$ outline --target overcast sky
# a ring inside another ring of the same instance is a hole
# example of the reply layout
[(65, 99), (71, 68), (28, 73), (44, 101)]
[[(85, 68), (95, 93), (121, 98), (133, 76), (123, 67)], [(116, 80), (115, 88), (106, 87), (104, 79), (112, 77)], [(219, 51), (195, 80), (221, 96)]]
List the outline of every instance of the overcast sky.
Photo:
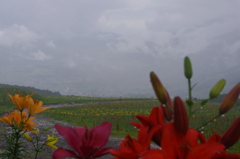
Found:
[[(152, 91), (149, 79), (149, 71), (155, 71), (169, 89), (172, 95), (176, 95), (173, 91), (178, 88), (179, 81), (183, 81), (182, 62), (185, 56), (201, 59), (197, 72), (209, 71), (204, 66), (210, 64), (213, 70), (221, 67), (228, 68), (239, 66), (240, 52), (240, 0), (219, 0), (215, 1), (207, 0), (196, 1), (188, 0), (175, 1), (171, 0), (49, 0), (23, 0), (19, 1), (9, 0), (0, 2), (0, 83), (33, 86), (37, 88), (59, 91), (64, 94), (88, 95), (111, 96), (111, 92), (115, 96), (126, 93), (133, 94), (130, 90), (143, 94)], [(203, 59), (211, 57), (207, 64)], [(223, 61), (217, 61), (220, 56)], [(208, 53), (213, 50), (212, 56)], [(203, 62), (203, 68), (199, 68)]]

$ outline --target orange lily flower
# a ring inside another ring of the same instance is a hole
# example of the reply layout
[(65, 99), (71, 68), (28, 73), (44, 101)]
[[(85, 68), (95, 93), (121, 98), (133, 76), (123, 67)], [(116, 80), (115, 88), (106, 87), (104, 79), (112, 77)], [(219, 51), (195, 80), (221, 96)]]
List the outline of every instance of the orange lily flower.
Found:
[(12, 113), (14, 113), (14, 119), (16, 123), (16, 124), (19, 128), (22, 124), (23, 123), (24, 123), (23, 126), (23, 130), (26, 131), (33, 131), (34, 133), (33, 128), (37, 126), (39, 126), (32, 121), (32, 120), (36, 118), (34, 117), (27, 117), (27, 112), (25, 111), (22, 112), (22, 116), (21, 113), (16, 110)]
[(3, 116), (5, 117), (0, 118), (0, 121), (4, 122), (10, 125), (11, 126), (13, 126), (14, 116), (13, 118), (13, 113), (8, 112), (8, 116)]
[(22, 126), (24, 131), (29, 131), (36, 132), (32, 129), (37, 126), (39, 126), (32, 121), (32, 120), (36, 118), (34, 117), (29, 117), (28, 119), (27, 114), (27, 112), (26, 111), (22, 111), (22, 113), (18, 112), (20, 111), (14, 110), (15, 111), (11, 113), (10, 112), (8, 116), (4, 116), (3, 118), (0, 118), (0, 121), (2, 121), (10, 125), (10, 126), (14, 126), (12, 125), (16, 124), (16, 126), (20, 127)]
[(9, 94), (8, 95), (11, 99), (14, 105), (16, 105), (20, 111), (23, 111), (25, 107), (26, 108), (29, 104), (30, 100), (32, 99), (31, 97), (32, 95), (23, 96), (22, 94), (15, 94), (15, 96), (13, 96)]
[(42, 101), (32, 100), (28, 107), (27, 107), (29, 114), (29, 116), (31, 116), (35, 114), (39, 113), (47, 109), (50, 109), (50, 107), (48, 107), (42, 108), (43, 102)]

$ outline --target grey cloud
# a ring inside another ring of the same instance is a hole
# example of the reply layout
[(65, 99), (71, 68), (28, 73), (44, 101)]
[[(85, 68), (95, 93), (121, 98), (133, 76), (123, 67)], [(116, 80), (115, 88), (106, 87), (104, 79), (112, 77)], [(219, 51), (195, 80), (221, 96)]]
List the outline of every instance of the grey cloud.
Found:
[(34, 44), (39, 37), (37, 34), (30, 30), (26, 27), (23, 25), (14, 24), (8, 27), (0, 28), (0, 45), (7, 47), (18, 47), (24, 49), (32, 48), (34, 45)]
[[(115, 1), (109, 0), (70, 1), (58, 0), (43, 1), (39, 0), (33, 1), (22, 0), (21, 2), (9, 0), (5, 2), (0, 2), (0, 56), (0, 68), (1, 83), (28, 85), (61, 92), (67, 94), (112, 96), (125, 95), (154, 96), (149, 81), (149, 71), (156, 71), (172, 96), (179, 94), (185, 98), (186, 82), (183, 75), (182, 61), (184, 56), (189, 55), (193, 60), (196, 72), (193, 81), (203, 82), (210, 87), (207, 77), (214, 80), (222, 75), (227, 77), (233, 83), (234, 78), (229, 78), (223, 71), (239, 67), (239, 34), (240, 18), (239, 1), (235, 0), (228, 2), (221, 0), (215, 2), (206, 0), (195, 2), (188, 0), (180, 1), (148, 0), (119, 0)], [(203, 96), (203, 91), (200, 87), (196, 87), (196, 95)]]

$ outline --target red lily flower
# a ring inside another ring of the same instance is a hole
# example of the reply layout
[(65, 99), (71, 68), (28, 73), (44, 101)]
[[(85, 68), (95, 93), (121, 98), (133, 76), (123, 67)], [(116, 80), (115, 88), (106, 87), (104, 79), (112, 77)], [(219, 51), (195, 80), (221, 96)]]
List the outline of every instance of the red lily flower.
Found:
[[(223, 136), (217, 135), (215, 131), (207, 141), (205, 138), (200, 132), (199, 136), (200, 140), (202, 143), (212, 143), (216, 142), (221, 143), (225, 146), (225, 149), (229, 148), (235, 144), (239, 139), (240, 135), (240, 128), (239, 130), (240, 124), (240, 117), (234, 121), (234, 122), (228, 129), (224, 134)], [(236, 154), (227, 154), (226, 151), (222, 151), (221, 153), (215, 155), (214, 159), (240, 159), (240, 155)]]
[(197, 158), (211, 159), (219, 152), (225, 149), (224, 145), (218, 142), (217, 142), (198, 144), (198, 133), (195, 129), (189, 128), (186, 133), (186, 135), (184, 135), (178, 131), (175, 128), (173, 123), (169, 123), (165, 125), (162, 138), (162, 152), (165, 158), (174, 159), (199, 159)]
[(173, 123), (169, 123), (164, 126), (162, 137), (162, 144), (161, 142), (162, 150), (163, 154), (165, 158), (171, 158), (176, 159), (174, 158), (182, 159), (189, 158), (187, 159), (206, 158), (213, 158), (217, 152), (219, 152), (225, 149), (224, 145), (218, 142), (214, 141), (198, 145), (199, 136), (199, 132), (198, 132), (194, 129), (188, 127), (188, 119), (185, 107), (183, 102), (179, 97), (175, 97), (174, 102), (174, 121)]
[(155, 150), (150, 150), (150, 145), (151, 139), (153, 135), (160, 127), (161, 126), (155, 126), (155, 127), (151, 129), (147, 126), (142, 126), (139, 131), (138, 134), (138, 140), (133, 138), (129, 135), (126, 136), (125, 139), (120, 142), (120, 150), (112, 151), (110, 153), (118, 158), (115, 159), (141, 159), (146, 158), (150, 156), (162, 156), (161, 151), (157, 149)]
[(111, 133), (112, 124), (108, 122), (104, 122), (99, 125), (95, 126), (88, 130), (86, 126), (72, 128), (59, 125), (55, 125), (55, 127), (59, 134), (64, 137), (73, 150), (74, 150), (78, 153), (76, 153), (73, 151), (61, 148), (57, 149), (52, 155), (53, 159), (58, 159), (67, 157), (71, 157), (85, 159), (90, 159), (94, 158), (108, 154), (111, 150), (115, 150), (115, 148), (110, 147), (106, 148), (102, 148), (107, 144), (109, 137)]
[(134, 122), (131, 123), (132, 125), (137, 127), (139, 130), (142, 127), (148, 126), (151, 129), (156, 126), (160, 126), (160, 129), (154, 133), (152, 140), (154, 142), (158, 145), (160, 146), (161, 142), (163, 128), (165, 124), (162, 108), (161, 106), (157, 106), (159, 107), (154, 107), (151, 112), (149, 117), (141, 115), (137, 115), (136, 117), (141, 123), (141, 124)]

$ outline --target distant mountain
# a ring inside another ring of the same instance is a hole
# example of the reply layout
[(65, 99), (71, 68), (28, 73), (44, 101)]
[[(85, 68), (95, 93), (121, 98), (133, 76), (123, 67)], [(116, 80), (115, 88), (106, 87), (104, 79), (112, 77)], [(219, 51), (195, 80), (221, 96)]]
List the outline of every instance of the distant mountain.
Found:
[(20, 89), (29, 91), (35, 94), (42, 95), (42, 94), (49, 95), (61, 95), (60, 92), (55, 92), (48, 90), (43, 90), (32, 87), (26, 86), (8, 85), (10, 84), (0, 84), (0, 87), (11, 87), (20, 88)]

